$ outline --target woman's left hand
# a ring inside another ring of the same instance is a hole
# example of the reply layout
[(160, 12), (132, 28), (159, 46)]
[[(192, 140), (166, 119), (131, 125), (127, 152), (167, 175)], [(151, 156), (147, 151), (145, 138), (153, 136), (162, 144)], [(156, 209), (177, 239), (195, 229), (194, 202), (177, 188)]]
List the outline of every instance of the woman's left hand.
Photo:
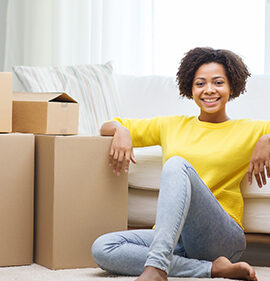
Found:
[(258, 141), (253, 151), (248, 169), (248, 181), (250, 185), (252, 182), (252, 173), (254, 172), (255, 177), (258, 185), (261, 189), (262, 186), (262, 182), (265, 186), (266, 182), (265, 167), (268, 179), (270, 176), (270, 169), (269, 165), (270, 159), (270, 135), (263, 135)]

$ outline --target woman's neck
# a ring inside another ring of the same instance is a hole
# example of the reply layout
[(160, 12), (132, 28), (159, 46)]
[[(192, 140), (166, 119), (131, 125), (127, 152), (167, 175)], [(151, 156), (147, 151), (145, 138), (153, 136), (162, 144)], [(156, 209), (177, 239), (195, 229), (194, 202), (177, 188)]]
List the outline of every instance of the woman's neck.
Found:
[(213, 114), (209, 114), (201, 113), (198, 118), (200, 121), (204, 122), (217, 123), (221, 123), (229, 120), (230, 118), (225, 114), (227, 113), (221, 114), (223, 115), (217, 114), (219, 115)]

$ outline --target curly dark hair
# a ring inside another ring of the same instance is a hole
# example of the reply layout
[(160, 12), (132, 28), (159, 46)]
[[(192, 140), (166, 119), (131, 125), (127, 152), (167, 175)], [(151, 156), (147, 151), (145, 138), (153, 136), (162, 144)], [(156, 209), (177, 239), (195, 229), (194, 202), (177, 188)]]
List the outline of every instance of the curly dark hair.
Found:
[(186, 97), (192, 100), (192, 87), (195, 74), (197, 70), (201, 65), (213, 62), (221, 64), (224, 66), (225, 70), (232, 92), (230, 99), (233, 99), (244, 93), (246, 90), (246, 82), (247, 78), (251, 75), (248, 70), (246, 66), (240, 57), (231, 51), (222, 49), (215, 49), (208, 47), (200, 48), (202, 47), (198, 47), (193, 49), (186, 53), (182, 60), (178, 70), (176, 79), (180, 92), (180, 96)]

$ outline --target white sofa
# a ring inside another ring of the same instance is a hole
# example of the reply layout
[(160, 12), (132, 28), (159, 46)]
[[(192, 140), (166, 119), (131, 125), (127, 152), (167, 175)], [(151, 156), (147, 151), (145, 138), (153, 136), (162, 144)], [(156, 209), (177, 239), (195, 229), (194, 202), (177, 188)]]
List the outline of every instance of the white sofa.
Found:
[[(121, 103), (121, 117), (136, 118), (147, 118), (159, 115), (198, 115), (199, 111), (195, 103), (191, 100), (184, 99), (179, 97), (175, 77), (153, 76), (138, 76), (116, 75), (117, 82), (120, 94)], [(135, 148), (136, 165), (131, 165), (129, 176), (129, 226), (133, 228), (144, 227), (152, 227), (155, 222), (156, 207), (159, 189), (159, 180), (162, 167), (161, 150), (159, 146), (142, 148)], [(249, 78), (247, 85), (247, 92), (236, 99), (228, 103), (227, 111), (230, 118), (246, 118), (270, 120), (270, 75), (260, 75)], [(244, 214), (243, 223), (246, 233), (270, 233), (270, 179), (267, 180), (267, 185), (260, 189), (257, 186), (254, 177), (252, 186), (247, 185), (247, 176), (242, 181), (241, 188), (244, 199)]]

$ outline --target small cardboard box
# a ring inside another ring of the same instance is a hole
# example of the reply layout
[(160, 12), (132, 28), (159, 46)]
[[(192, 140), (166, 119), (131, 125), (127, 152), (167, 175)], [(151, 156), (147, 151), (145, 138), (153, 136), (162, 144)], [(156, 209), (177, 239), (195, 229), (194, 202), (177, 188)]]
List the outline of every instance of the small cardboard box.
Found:
[(43, 134), (62, 134), (66, 135), (71, 134), (77, 134), (78, 130), (79, 106), (77, 102), (65, 93), (39, 93), (17, 92), (13, 92), (13, 112), (12, 131), (17, 132)]
[(12, 73), (6, 72), (0, 72), (0, 132), (11, 132), (12, 130)]
[(35, 205), (35, 262), (51, 269), (57, 269), (91, 267), (96, 267), (91, 254), (91, 247), (96, 238), (105, 233), (127, 229), (128, 211), (128, 186), (127, 175), (116, 176), (108, 164), (108, 158), (112, 137), (71, 136), (48, 136), (36, 135), (36, 144)]
[(33, 263), (33, 222), (34, 218), (33, 209), (34, 205), (33, 201), (34, 197), (34, 135), (30, 134), (0, 134), (0, 176), (1, 180), (0, 193), (0, 266), (26, 265)]

